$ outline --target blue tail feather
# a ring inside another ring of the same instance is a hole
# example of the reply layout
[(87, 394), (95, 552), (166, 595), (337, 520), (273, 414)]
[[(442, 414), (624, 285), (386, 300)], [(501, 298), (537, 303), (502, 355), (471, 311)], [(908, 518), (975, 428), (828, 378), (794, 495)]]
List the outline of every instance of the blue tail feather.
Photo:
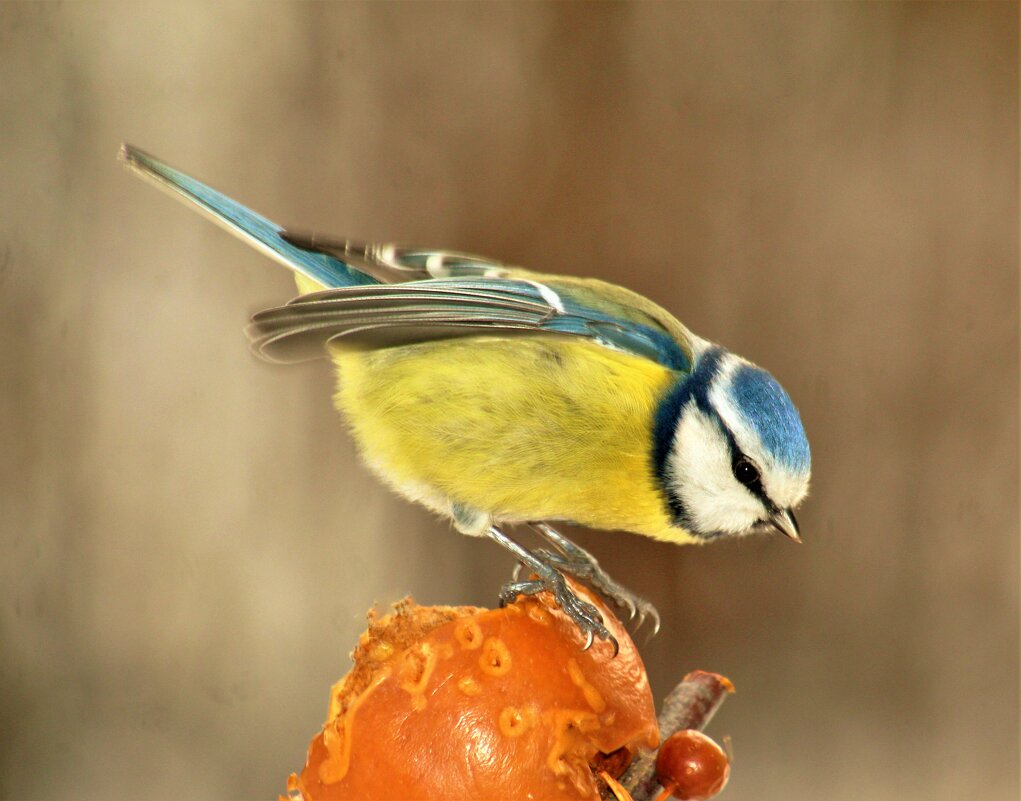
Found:
[(120, 158), (132, 169), (182, 200), (192, 204), (220, 225), (282, 264), (327, 288), (337, 288), (356, 285), (377, 284), (376, 280), (333, 256), (300, 248), (284, 240), (281, 235), (284, 229), (197, 180), (172, 168), (141, 150), (125, 144), (121, 148)]

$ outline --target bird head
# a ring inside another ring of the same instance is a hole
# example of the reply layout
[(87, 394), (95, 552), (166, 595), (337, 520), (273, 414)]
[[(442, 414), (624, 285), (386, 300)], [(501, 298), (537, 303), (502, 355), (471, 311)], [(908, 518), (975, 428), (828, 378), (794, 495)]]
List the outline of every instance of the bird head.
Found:
[(701, 354), (694, 371), (678, 383), (660, 406), (656, 427), (656, 469), (671, 512), (672, 522), (700, 541), (761, 531), (778, 531), (797, 541), (800, 533), (793, 511), (807, 495), (810, 472), (810, 450), (799, 414), (787, 393), (768, 372), (721, 348), (711, 347)]

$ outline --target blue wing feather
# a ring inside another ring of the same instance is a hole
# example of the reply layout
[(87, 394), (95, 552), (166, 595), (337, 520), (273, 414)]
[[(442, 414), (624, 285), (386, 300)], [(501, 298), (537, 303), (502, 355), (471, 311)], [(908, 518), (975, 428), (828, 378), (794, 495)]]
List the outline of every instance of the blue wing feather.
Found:
[(441, 256), (441, 268), (449, 277), (386, 285), (337, 257), (350, 250), (367, 258), (378, 249), (348, 242), (317, 244), (313, 236), (303, 248), (302, 239), (198, 180), (175, 169), (143, 151), (125, 144), (120, 155), (131, 169), (201, 211), (223, 227), (277, 261), (323, 286), (325, 290), (300, 297), (286, 306), (255, 315), (252, 332), (260, 351), (287, 340), (322, 341), (346, 337), (351, 343), (383, 336), (387, 345), (399, 343), (402, 337), (419, 341), (433, 337), (469, 336), (503, 331), (560, 334), (584, 337), (610, 348), (627, 351), (681, 372), (691, 371), (691, 352), (653, 318), (590, 287), (586, 290), (558, 282), (515, 277), (510, 267), (504, 277), (486, 274), (504, 267), (477, 256), (405, 248), (396, 253), (401, 271), (430, 274), (429, 264)]
[(374, 284), (376, 280), (328, 254), (302, 249), (285, 240), (281, 235), (284, 229), (205, 184), (173, 168), (141, 150), (126, 144), (121, 149), (121, 157), (133, 170), (179, 198), (196, 206), (220, 225), (291, 269), (328, 288)]

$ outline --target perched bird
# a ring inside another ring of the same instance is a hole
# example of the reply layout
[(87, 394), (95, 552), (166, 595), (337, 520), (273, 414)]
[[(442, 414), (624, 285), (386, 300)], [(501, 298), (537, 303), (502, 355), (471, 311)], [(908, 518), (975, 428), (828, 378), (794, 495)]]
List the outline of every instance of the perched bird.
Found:
[[(772, 529), (798, 540), (794, 510), (807, 494), (811, 453), (798, 411), (779, 383), (766, 371), (691, 332), (664, 309), (632, 291), (599, 280), (537, 273), (468, 254), (357, 242), (289, 232), (138, 149), (124, 145), (120, 156), (131, 169), (200, 209), (225, 228), (293, 271), (301, 294), (283, 306), (256, 313), (248, 330), (256, 352), (273, 361), (292, 361), (328, 353), (338, 370), (337, 402), (369, 467), (397, 492), (445, 516), (463, 533), (490, 537), (511, 551), (530, 578), (508, 582), (501, 599), (548, 590), (587, 637), (586, 648), (597, 638), (613, 641), (596, 609), (573, 593), (563, 574), (581, 578), (632, 612), (658, 617), (651, 606), (613, 581), (592, 557), (550, 526), (550, 521), (568, 521), (590, 527), (631, 532), (678, 543), (698, 543)], [(530, 524), (553, 547), (529, 551), (504, 532), (510, 524)]]

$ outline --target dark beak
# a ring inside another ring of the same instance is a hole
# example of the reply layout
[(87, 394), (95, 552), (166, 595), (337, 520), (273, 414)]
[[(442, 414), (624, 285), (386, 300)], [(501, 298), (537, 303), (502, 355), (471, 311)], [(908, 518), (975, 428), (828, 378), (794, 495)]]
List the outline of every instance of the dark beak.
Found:
[(787, 508), (786, 510), (780, 510), (771, 517), (770, 522), (776, 530), (796, 542), (801, 543), (799, 526), (792, 510)]

